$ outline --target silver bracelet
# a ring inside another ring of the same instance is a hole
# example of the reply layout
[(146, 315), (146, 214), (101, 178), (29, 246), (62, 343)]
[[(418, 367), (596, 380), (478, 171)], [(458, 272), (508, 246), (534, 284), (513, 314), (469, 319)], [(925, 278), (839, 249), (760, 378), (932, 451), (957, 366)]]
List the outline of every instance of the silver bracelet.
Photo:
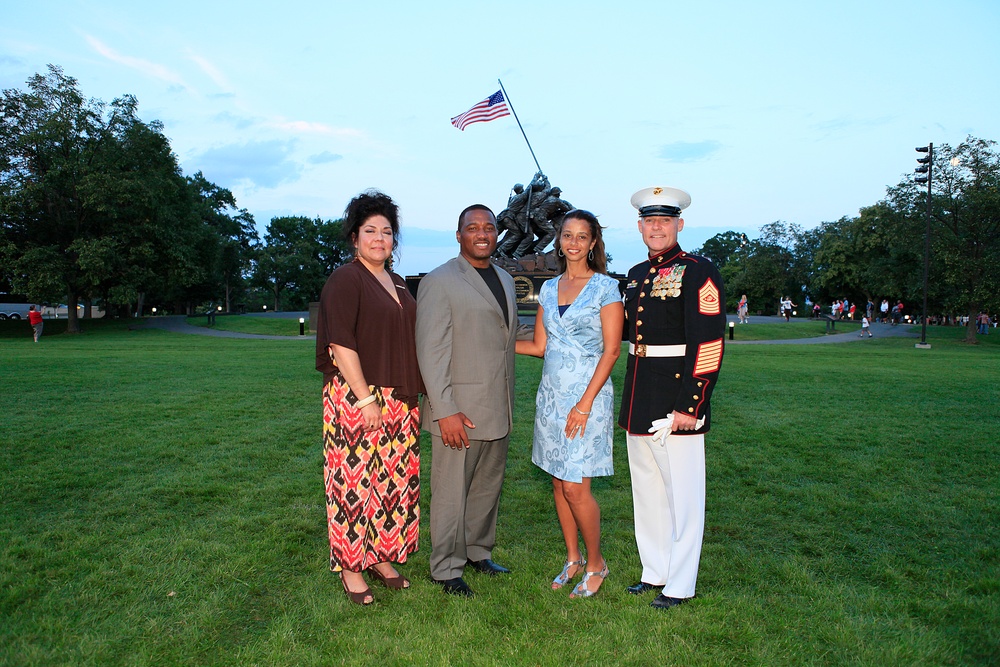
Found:
[(586, 412), (579, 410), (579, 408), (575, 405), (574, 404), (573, 408), (576, 412), (580, 414), (585, 416), (589, 416), (591, 413), (590, 411)]
[(370, 394), (369, 396), (357, 402), (354, 406), (358, 409), (362, 408), (376, 401), (376, 398), (374, 394)]

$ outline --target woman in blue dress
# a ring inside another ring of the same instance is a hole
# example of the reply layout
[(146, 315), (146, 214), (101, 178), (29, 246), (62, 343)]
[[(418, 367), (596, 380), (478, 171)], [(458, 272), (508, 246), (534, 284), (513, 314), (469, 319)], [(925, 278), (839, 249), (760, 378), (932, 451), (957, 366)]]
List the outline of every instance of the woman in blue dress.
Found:
[[(516, 341), (517, 353), (544, 357), (542, 377), (537, 391), (532, 461), (552, 476), (555, 506), (567, 550), (565, 566), (552, 583), (552, 589), (560, 589), (581, 573), (583, 577), (569, 597), (591, 597), (610, 573), (600, 549), (600, 509), (591, 492), (590, 478), (612, 475), (613, 391), (610, 374), (620, 353), (624, 311), (617, 281), (607, 275), (605, 250), (599, 223), (593, 213), (575, 209), (566, 214), (557, 233), (555, 247), (561, 273), (541, 288), (533, 341)], [(584, 543), (591, 567), (580, 553), (580, 536)]]

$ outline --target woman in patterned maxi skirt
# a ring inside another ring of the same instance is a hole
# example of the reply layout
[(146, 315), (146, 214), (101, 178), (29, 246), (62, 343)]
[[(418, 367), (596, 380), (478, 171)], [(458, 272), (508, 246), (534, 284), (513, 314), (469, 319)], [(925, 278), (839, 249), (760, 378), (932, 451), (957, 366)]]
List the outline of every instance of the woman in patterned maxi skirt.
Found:
[(419, 421), (418, 394), (423, 391), (415, 353), (415, 302), (401, 277), (385, 268), (398, 239), (398, 209), (389, 197), (373, 190), (355, 197), (345, 211), (344, 231), (356, 249), (356, 259), (332, 273), (322, 292), (317, 327), (317, 369), (324, 373), (323, 410), (324, 476), (327, 504), (331, 570), (339, 574), (348, 598), (358, 604), (369, 604), (375, 600), (361, 573), (365, 572), (391, 589), (407, 589), (410, 582), (396, 571), (392, 563), (403, 563), (418, 547), (419, 507)]

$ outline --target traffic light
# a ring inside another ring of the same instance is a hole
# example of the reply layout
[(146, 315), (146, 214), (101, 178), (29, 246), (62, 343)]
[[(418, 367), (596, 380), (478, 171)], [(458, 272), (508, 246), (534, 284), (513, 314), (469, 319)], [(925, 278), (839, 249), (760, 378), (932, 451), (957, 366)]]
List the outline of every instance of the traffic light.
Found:
[(918, 176), (914, 178), (915, 182), (923, 184), (928, 182), (932, 166), (933, 148), (933, 144), (928, 144), (928, 146), (918, 147), (915, 150), (922, 153), (928, 153), (928, 155), (917, 159), (917, 162), (921, 165), (914, 169), (917, 174), (929, 174), (926, 176)]

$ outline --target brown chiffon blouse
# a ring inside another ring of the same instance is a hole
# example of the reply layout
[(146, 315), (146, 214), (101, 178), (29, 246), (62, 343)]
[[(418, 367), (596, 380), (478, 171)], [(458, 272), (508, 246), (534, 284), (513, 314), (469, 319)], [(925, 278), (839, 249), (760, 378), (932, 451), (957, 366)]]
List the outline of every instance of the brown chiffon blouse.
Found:
[(370, 385), (395, 388), (395, 398), (414, 404), (417, 397), (424, 389), (417, 362), (415, 341), (416, 302), (400, 275), (390, 272), (400, 303), (396, 303), (375, 276), (360, 262), (355, 261), (338, 268), (329, 277), (322, 291), (318, 314), (316, 345), (316, 369), (324, 374), (324, 383), (329, 383), (337, 371), (328, 349), (331, 343), (357, 351), (365, 379)]

